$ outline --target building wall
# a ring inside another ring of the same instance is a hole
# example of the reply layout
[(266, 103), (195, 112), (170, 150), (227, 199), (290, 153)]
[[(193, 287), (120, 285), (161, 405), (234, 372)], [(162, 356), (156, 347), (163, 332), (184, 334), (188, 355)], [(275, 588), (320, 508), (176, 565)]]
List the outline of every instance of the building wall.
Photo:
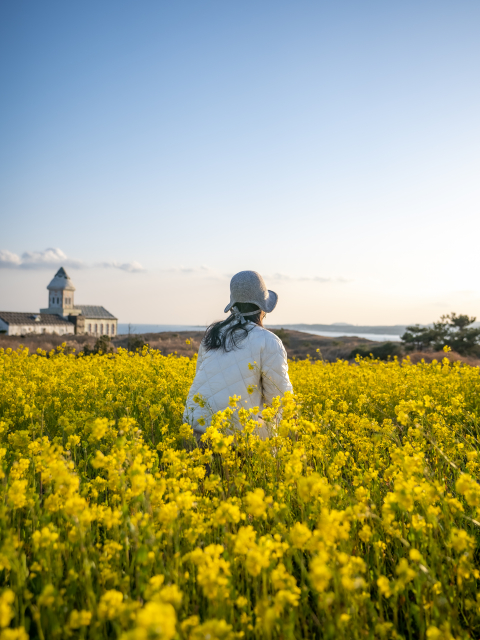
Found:
[(24, 325), (20, 324), (16, 325), (8, 325), (0, 319), (0, 331), (6, 331), (8, 335), (16, 335), (41, 334), (45, 333), (49, 334), (68, 335), (77, 333), (80, 335), (85, 334), (97, 337), (104, 335), (112, 337), (117, 335), (117, 319), (105, 319), (85, 318), (82, 316), (72, 319), (71, 325), (49, 325), (39, 322), (34, 324)]
[[(75, 333), (75, 328), (73, 324), (69, 325), (49, 325), (39, 322), (34, 325), (24, 325), (20, 324), (16, 325), (7, 325), (7, 335), (15, 335), (40, 334), (46, 334), (69, 335)], [(3, 328), (1, 325), (0, 329)]]
[(85, 333), (85, 319), (83, 315), (71, 315), (68, 317), (69, 321), (73, 323), (75, 327), (75, 334), (80, 335), (84, 335)]
[(100, 337), (98, 336), (107, 335), (112, 337), (117, 335), (117, 319), (98, 319), (85, 317), (85, 328), (84, 330), (85, 334)]

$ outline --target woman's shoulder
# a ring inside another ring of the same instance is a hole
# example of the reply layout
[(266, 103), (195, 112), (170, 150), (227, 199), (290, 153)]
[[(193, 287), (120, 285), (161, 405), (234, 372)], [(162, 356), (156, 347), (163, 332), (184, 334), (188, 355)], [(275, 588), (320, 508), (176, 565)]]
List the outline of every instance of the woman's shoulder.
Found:
[(275, 334), (267, 329), (256, 324), (253, 329), (250, 333), (255, 339), (262, 340), (267, 348), (276, 348), (280, 347), (283, 348), (283, 344), (279, 337)]

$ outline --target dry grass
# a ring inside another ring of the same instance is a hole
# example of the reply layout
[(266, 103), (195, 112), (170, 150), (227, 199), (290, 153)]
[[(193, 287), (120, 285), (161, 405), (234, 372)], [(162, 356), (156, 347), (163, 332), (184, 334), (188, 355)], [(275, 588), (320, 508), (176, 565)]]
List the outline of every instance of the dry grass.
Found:
[(282, 340), (287, 351), (289, 359), (304, 359), (309, 356), (312, 359), (321, 359), (332, 362), (338, 359), (348, 359), (353, 349), (360, 346), (378, 345), (379, 343), (363, 338), (348, 336), (343, 336), (334, 338), (315, 335), (294, 330), (278, 329), (271, 330), (278, 335)]
[[(65, 342), (70, 349), (74, 349), (78, 353), (87, 345), (92, 351), (96, 342), (96, 338), (92, 336), (78, 335), (62, 336), (47, 334), (40, 335), (12, 336), (0, 335), (0, 348), (16, 350), (21, 345), (28, 348), (31, 353), (35, 353), (39, 348), (48, 352)], [(139, 336), (153, 348), (160, 350), (165, 355), (176, 353), (183, 355), (191, 355), (197, 352), (204, 332), (174, 332), (146, 333)], [(137, 336), (119, 335), (114, 337), (111, 343), (114, 351), (119, 347), (128, 348), (129, 339), (132, 340)], [(191, 346), (186, 344), (187, 338), (192, 340)]]
[(434, 352), (414, 352), (410, 354), (410, 359), (415, 365), (423, 360), (427, 363), (430, 363), (434, 360), (441, 361), (447, 354), (450, 361), (459, 361), (472, 366), (480, 366), (480, 359), (469, 356), (463, 356), (453, 351), (446, 354), (442, 351), (438, 351)]

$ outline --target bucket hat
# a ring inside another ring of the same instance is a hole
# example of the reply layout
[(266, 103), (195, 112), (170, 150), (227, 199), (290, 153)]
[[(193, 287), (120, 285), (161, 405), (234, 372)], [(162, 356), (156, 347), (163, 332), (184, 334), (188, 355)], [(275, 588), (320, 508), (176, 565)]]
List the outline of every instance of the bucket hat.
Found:
[(261, 275), (254, 271), (246, 270), (248, 271), (242, 271), (234, 275), (230, 283), (230, 302), (225, 309), (225, 313), (231, 310), (235, 303), (251, 303), (256, 305), (265, 312), (269, 313), (273, 311), (278, 301), (278, 296), (275, 292), (268, 290)]

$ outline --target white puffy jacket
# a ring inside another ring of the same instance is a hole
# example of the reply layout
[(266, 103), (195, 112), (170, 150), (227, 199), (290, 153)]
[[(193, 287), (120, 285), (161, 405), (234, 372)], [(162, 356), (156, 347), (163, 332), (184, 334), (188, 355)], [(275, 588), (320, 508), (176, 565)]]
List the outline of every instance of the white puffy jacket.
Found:
[[(239, 405), (247, 409), (258, 406), (261, 410), (264, 405), (270, 405), (274, 397), (283, 395), (287, 391), (292, 391), (292, 387), (288, 374), (287, 354), (280, 339), (273, 333), (253, 323), (248, 323), (249, 335), (240, 343), (239, 348), (226, 352), (221, 349), (206, 351), (202, 343), (199, 350), (195, 377), (188, 395), (184, 416), (184, 421), (189, 423), (195, 430), (204, 432), (209, 423), (211, 414), (224, 409), (229, 405), (229, 398), (235, 395), (242, 397)], [(209, 404), (203, 408), (193, 401), (195, 394), (200, 394)], [(197, 422), (202, 416), (205, 420), (205, 426), (201, 425)], [(250, 395), (247, 389), (251, 385), (255, 387)], [(255, 362), (256, 366), (251, 370), (248, 365)]]

